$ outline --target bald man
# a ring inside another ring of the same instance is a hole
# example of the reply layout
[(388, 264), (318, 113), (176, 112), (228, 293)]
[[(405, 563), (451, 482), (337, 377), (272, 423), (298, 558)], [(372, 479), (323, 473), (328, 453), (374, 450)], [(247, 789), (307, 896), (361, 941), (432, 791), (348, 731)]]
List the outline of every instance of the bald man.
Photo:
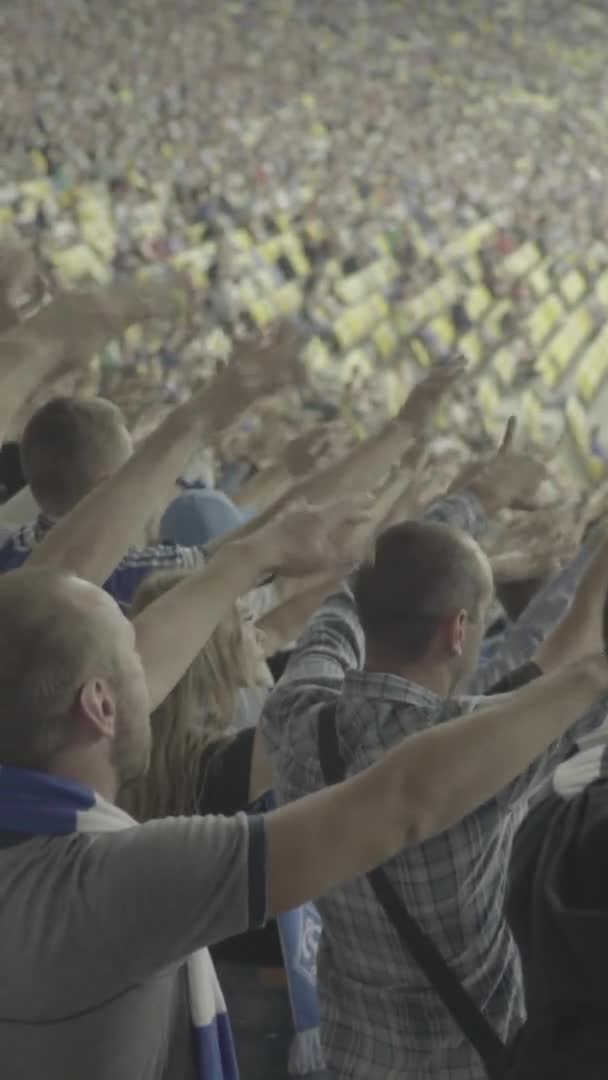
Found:
[[(172, 679), (177, 680), (235, 597), (270, 569), (301, 573), (324, 550), (328, 569), (336, 570), (357, 556), (351, 540), (362, 523), (351, 508), (296, 511), (222, 547), (208, 567), (149, 606), (136, 629), (143, 653), (138, 652), (134, 630), (107, 593), (75, 577), (47, 569), (17, 571), (0, 579), (0, 761), (0, 935), (3, 945), (3, 977), (0, 983), (0, 1052), (3, 1080), (60, 1080), (86, 1075), (91, 1080), (195, 1080), (215, 1074), (199, 1071), (190, 1024), (192, 990), (185, 961), (204, 946), (263, 923), (268, 917), (322, 894), (448, 826), (506, 784), (608, 688), (608, 672), (603, 658), (593, 658), (552, 678), (542, 679), (499, 705), (405, 740), (373, 767), (350, 780), (265, 817), (170, 819), (136, 826), (112, 805), (120, 784), (145, 769), (149, 751), (149, 711), (156, 698), (145, 675), (154, 669), (150, 639), (170, 645), (185, 624), (184, 649), (176, 649)], [(198, 618), (201, 639), (192, 642)]]

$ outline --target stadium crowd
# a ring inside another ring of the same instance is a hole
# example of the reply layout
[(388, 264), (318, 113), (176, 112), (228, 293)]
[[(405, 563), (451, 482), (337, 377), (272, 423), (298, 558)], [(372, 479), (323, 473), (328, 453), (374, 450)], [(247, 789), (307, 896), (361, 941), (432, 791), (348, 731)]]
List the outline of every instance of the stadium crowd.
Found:
[[(602, 11), (553, 3), (436, 5), (280, 3), (36, 3), (26, 0), (1, 13), (6, 85), (2, 122), (0, 285), (0, 920), (4, 976), (0, 984), (0, 1060), (5, 1080), (186, 1080), (334, 1080), (532, 1080), (601, 1080), (607, 1069), (603, 945), (608, 907), (603, 863), (608, 799), (608, 486), (577, 487), (555, 446), (532, 446), (511, 416), (494, 444), (477, 406), (476, 383), (461, 355), (428, 342), (432, 362), (422, 376), (396, 349), (389, 364), (377, 340), (372, 365), (344, 364), (335, 281), (358, 276), (380, 255), (398, 268), (381, 286), (390, 301), (429, 283), (415, 240), (470, 212), (495, 215), (501, 228), (479, 258), (497, 295), (507, 288), (492, 260), (524, 230), (560, 259), (597, 244), (602, 231), (602, 146), (585, 103), (600, 77)], [(561, 66), (578, 51), (587, 66), (560, 82)], [(567, 103), (578, 110), (576, 133), (569, 126)]]

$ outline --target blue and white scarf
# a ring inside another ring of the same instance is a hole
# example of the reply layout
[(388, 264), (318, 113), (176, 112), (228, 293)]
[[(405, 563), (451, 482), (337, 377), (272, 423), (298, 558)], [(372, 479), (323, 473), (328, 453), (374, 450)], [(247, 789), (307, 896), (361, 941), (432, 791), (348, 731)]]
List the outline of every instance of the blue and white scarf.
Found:
[[(322, 929), (321, 918), (315, 906), (310, 903), (277, 916), (277, 924), (288, 986), (291, 1011), (295, 1032), (289, 1055), (289, 1075), (301, 1077), (320, 1072), (324, 1067), (320, 1037), (316, 969), (318, 947)], [(272, 792), (267, 792), (249, 809), (251, 813), (267, 812), (276, 809), (276, 800)]]
[[(35, 835), (59, 835), (103, 833), (137, 827), (137, 823), (120, 809), (103, 799), (90, 788), (39, 772), (0, 767), (0, 830)], [(205, 947), (192, 954), (187, 963), (190, 1004), (197, 1066), (198, 1080), (238, 1080), (238, 1070), (229, 1019), (224, 1000), (209, 952)]]

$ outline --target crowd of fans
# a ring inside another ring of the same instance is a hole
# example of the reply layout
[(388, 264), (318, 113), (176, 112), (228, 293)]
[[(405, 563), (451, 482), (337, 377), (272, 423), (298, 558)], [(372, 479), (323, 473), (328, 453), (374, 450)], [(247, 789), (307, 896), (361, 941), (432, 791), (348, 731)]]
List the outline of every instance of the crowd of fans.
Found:
[[(415, 364), (394, 353), (388, 370), (384, 354), (394, 346), (385, 325), (349, 364), (339, 363), (347, 348), (333, 336), (336, 319), (348, 308), (336, 282), (389, 258), (388, 280), (358, 286), (381, 293), (392, 304), (416, 295), (435, 279), (446, 243), (479, 221), (497, 226), (481, 252), (484, 280), (494, 296), (510, 298), (508, 340), (522, 360), (521, 378), (530, 377), (533, 355), (522, 332), (532, 301), (528, 287), (503, 273), (504, 255), (529, 239), (565, 273), (580, 254), (594, 252), (595, 268), (608, 268), (603, 146), (605, 21), (597, 5), (469, 1), (464, 4), (352, 3), (278, 2), (215, 4), (178, 0), (171, 7), (137, 0), (102, 10), (86, 0), (14, 4), (2, 12), (3, 122), (0, 129), (0, 222), (32, 243), (49, 275), (63, 284), (99, 282), (169, 262), (187, 269), (202, 292), (192, 326), (179, 337), (144, 342), (135, 330), (119, 352), (112, 342), (81, 380), (81, 388), (96, 389), (120, 403), (132, 424), (160, 401), (178, 401), (195, 379), (230, 348), (225, 332), (285, 314), (296, 316), (306, 337), (320, 339), (330, 355), (314, 353), (314, 398), (344, 409), (359, 428), (371, 430), (407, 389)], [(476, 394), (471, 389), (452, 409), (451, 432), (478, 444), (486, 437)]]
[[(442, 243), (441, 224), (498, 214), (503, 248), (522, 230), (564, 260), (603, 234), (601, 95), (601, 10), (555, 3), (432, 5), (301, 2), (48, 4), (24, 2), (1, 14), (6, 88), (2, 122), (0, 292), (0, 918), (4, 975), (0, 985), (0, 1059), (5, 1080), (90, 1076), (94, 1080), (334, 1080), (476, 1080), (601, 1080), (608, 1064), (602, 952), (608, 908), (603, 864), (608, 790), (608, 487), (577, 488), (555, 447), (530, 447), (512, 416), (495, 446), (474, 407), (475, 382), (459, 354), (444, 354), (419, 378), (406, 363), (343, 374), (332, 329), (335, 266), (352, 275), (380, 251), (398, 267), (386, 291), (423, 288), (426, 264), (413, 254), (416, 229)], [(302, 278), (298, 303), (260, 317), (242, 290), (251, 277), (272, 294)], [(255, 252), (280, 234), (286, 217), (300, 237), (307, 273), (298, 272), (299, 247), (262, 266)], [(324, 340), (332, 362), (313, 361), (310, 339)]]

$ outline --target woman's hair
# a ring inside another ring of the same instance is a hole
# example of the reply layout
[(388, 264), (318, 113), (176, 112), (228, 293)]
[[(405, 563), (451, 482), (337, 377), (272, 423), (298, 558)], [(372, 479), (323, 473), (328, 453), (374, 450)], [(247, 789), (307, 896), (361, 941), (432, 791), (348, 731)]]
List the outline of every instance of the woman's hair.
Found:
[[(125, 787), (120, 794), (120, 805), (137, 820), (196, 813), (198, 808), (202, 785), (202, 754), (211, 743), (225, 737), (233, 723), (239, 689), (260, 685), (259, 656), (248, 640), (240, 609), (235, 605), (230, 613), (224, 618), (177, 685), (151, 716), (152, 740), (150, 764), (146, 775)], [(189, 572), (180, 570), (149, 575), (139, 589), (133, 601), (132, 614), (136, 615), (165, 592), (183, 581)]]

